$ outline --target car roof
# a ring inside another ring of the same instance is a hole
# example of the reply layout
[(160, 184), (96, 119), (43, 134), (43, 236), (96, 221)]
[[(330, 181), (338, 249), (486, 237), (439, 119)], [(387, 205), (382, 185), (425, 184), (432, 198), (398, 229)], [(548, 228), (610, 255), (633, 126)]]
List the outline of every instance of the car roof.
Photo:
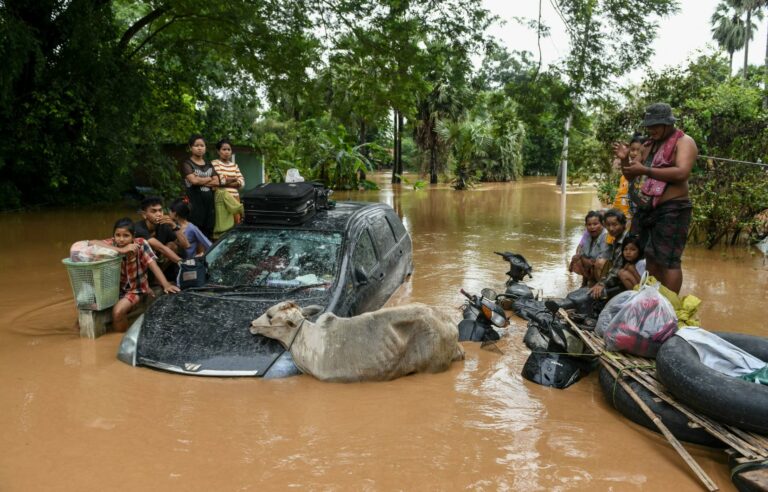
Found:
[(388, 205), (376, 202), (337, 201), (335, 207), (328, 210), (318, 210), (316, 214), (309, 220), (301, 224), (293, 225), (259, 224), (251, 224), (243, 223), (237, 226), (238, 229), (261, 229), (263, 228), (278, 229), (314, 230), (321, 231), (335, 231), (344, 232), (348, 229), (351, 222), (358, 218), (367, 216), (377, 210), (385, 210), (390, 208)]

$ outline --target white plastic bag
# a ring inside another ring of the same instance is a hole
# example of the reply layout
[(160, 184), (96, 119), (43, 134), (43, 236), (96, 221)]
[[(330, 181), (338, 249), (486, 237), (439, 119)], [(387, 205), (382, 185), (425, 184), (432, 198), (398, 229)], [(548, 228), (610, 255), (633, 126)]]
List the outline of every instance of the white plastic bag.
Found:
[(304, 182), (304, 178), (300, 174), (298, 169), (294, 168), (287, 169), (285, 180), (286, 183), (291, 183)]
[(677, 316), (671, 303), (659, 293), (659, 283), (651, 285), (643, 285), (638, 293), (630, 298), (613, 318), (605, 331), (604, 335), (607, 351), (621, 351), (644, 357), (655, 357), (662, 344), (677, 331)]
[(632, 297), (638, 293), (631, 290), (622, 292), (611, 298), (601, 312), (596, 323), (594, 332), (599, 336), (603, 337), (609, 325), (615, 316)]

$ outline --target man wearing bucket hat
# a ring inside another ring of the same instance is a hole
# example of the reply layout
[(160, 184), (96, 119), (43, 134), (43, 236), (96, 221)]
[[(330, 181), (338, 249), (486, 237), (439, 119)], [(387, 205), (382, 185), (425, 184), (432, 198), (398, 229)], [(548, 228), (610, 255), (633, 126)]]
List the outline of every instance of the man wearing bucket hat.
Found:
[(631, 233), (638, 234), (646, 256), (647, 271), (669, 289), (679, 293), (682, 283), (681, 257), (685, 246), (692, 213), (692, 207), (688, 193), (688, 180), (698, 153), (695, 141), (674, 126), (676, 120), (669, 105), (665, 103), (656, 103), (647, 107), (642, 124), (649, 138), (640, 156), (633, 160), (629, 161), (627, 144), (614, 143), (614, 153), (621, 161), (623, 175), (630, 181), (629, 196), (635, 210)]

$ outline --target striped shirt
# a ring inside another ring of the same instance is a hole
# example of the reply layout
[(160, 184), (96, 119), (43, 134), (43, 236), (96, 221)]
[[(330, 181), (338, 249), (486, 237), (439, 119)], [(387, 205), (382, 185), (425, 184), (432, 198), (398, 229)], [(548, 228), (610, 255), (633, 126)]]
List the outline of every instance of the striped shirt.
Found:
[(239, 201), (240, 197), (237, 189), (243, 188), (245, 184), (244, 178), (240, 171), (240, 170), (236, 163), (232, 162), (226, 162), (216, 159), (212, 163), (218, 175), (225, 179), (237, 178), (239, 186), (235, 188), (228, 186), (225, 189)]

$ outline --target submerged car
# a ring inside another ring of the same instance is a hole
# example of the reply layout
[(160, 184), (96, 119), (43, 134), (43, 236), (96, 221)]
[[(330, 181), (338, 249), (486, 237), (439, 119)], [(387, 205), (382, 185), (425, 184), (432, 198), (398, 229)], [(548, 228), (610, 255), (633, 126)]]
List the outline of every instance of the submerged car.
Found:
[(275, 303), (292, 299), (301, 306), (320, 305), (327, 311), (346, 318), (381, 308), (412, 272), (412, 241), (402, 222), (390, 206), (378, 203), (340, 202), (332, 209), (320, 211), (304, 224), (292, 226), (240, 224), (226, 234), (206, 253), (207, 281), (204, 286), (185, 290), (177, 294), (161, 296), (146, 312), (137, 319), (123, 337), (118, 353), (119, 360), (134, 366), (144, 366), (193, 375), (282, 377), (299, 373), (284, 347), (274, 340), (249, 333), (250, 323)]

